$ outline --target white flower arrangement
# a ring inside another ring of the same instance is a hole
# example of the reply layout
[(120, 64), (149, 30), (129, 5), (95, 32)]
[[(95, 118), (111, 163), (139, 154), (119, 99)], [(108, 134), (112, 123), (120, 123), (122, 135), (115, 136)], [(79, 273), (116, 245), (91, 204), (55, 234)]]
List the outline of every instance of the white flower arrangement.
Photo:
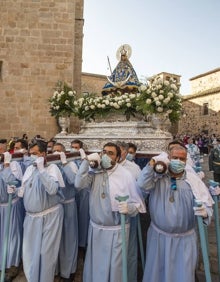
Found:
[(143, 114), (162, 114), (166, 116), (172, 122), (176, 121), (180, 118), (181, 108), (181, 97), (179, 93), (180, 84), (178, 83), (172, 78), (169, 80), (163, 80), (159, 77), (155, 77), (153, 81), (149, 81), (147, 85), (143, 85), (139, 88), (140, 94), (139, 98), (137, 102), (137, 110), (143, 112)]
[(61, 116), (69, 116), (74, 113), (74, 104), (76, 92), (69, 86), (64, 82), (60, 81), (58, 81), (56, 85), (56, 87), (52, 97), (49, 100), (50, 106), (50, 110), (49, 110), (52, 116), (58, 117)]
[(85, 119), (87, 121), (95, 120), (98, 117), (105, 117), (113, 113), (119, 113), (125, 115), (128, 120), (138, 112), (136, 103), (141, 93), (130, 93), (132, 94), (126, 93), (123, 94), (119, 92), (116, 94), (110, 94), (102, 97), (98, 97), (94, 95), (89, 95), (79, 99), (74, 102), (75, 112), (76, 116), (81, 119)]
[(105, 96), (98, 96), (94, 94), (84, 96), (76, 99), (76, 92), (71, 89), (66, 83), (58, 82), (56, 90), (53, 95), (49, 100), (50, 104), (50, 111), (51, 115), (57, 117), (65, 115), (74, 115), (81, 119), (88, 121), (96, 120), (98, 118), (104, 118), (111, 114), (118, 114), (125, 115), (127, 120), (132, 116), (140, 115), (144, 117), (151, 114), (162, 114), (168, 118), (172, 122), (176, 121), (180, 118), (181, 108), (181, 96), (179, 92), (180, 85), (173, 79), (163, 81), (160, 77), (156, 77), (153, 81), (149, 81), (146, 85), (142, 84), (139, 88), (139, 93), (122, 93), (118, 91), (116, 94), (112, 93)]

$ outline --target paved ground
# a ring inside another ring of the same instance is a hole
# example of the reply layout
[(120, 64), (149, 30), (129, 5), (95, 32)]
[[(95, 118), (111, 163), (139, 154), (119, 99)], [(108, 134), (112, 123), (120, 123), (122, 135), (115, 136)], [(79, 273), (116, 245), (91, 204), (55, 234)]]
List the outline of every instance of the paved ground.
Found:
[[(210, 258), (210, 263), (212, 275), (212, 282), (219, 282), (220, 280), (218, 276), (217, 275), (218, 271), (217, 262), (217, 252), (216, 241), (214, 223), (212, 222), (208, 229), (209, 246)], [(197, 282), (204, 282), (206, 281), (204, 273), (204, 269), (203, 264), (201, 253), (200, 252), (197, 274)], [(82, 282), (83, 257), (83, 256), (80, 252), (78, 263), (78, 267), (77, 271), (74, 282)], [(202, 163), (203, 171), (205, 172), (206, 176), (204, 181), (208, 184), (208, 179), (212, 179), (212, 175), (208, 170), (208, 157), (204, 155), (204, 162)], [(28, 280), (26, 280), (21, 266), (18, 276), (12, 281), (15, 282), (25, 282)], [(140, 266), (138, 269), (139, 270), (138, 281), (139, 282), (141, 281), (142, 277), (142, 271)], [(144, 221), (141, 221), (145, 227), (148, 222), (146, 224), (145, 218)], [(61, 281), (57, 278), (55, 278), (54, 282), (58, 282)], [(146, 230), (146, 227), (142, 229)]]

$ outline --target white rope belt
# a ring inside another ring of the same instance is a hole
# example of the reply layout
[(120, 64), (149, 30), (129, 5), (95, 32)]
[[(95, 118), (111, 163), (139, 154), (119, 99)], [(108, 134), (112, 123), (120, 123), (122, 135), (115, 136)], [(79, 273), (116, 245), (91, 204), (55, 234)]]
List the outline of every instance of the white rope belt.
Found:
[(50, 208), (40, 212), (34, 213), (26, 212), (26, 214), (32, 217), (41, 217), (50, 213), (60, 208), (62, 206), (59, 204), (57, 205), (56, 205)]
[(181, 237), (193, 234), (195, 231), (196, 230), (192, 229), (182, 233), (169, 233), (164, 231), (160, 229), (152, 222), (151, 223), (151, 227), (152, 225), (153, 229), (157, 231), (157, 232), (166, 236), (173, 237)]
[[(99, 225), (90, 220), (90, 225), (91, 223), (92, 227), (99, 229), (108, 230), (119, 230), (121, 229), (121, 225), (111, 226), (107, 226)], [(125, 228), (128, 229), (130, 225), (129, 224), (128, 222), (126, 225), (125, 223)]]
[(70, 199), (69, 199), (62, 202), (62, 204), (66, 204), (70, 203), (75, 202), (75, 197)]
[[(20, 198), (17, 197), (17, 198), (12, 199), (12, 204), (16, 203)], [(8, 206), (8, 202), (6, 203), (0, 203), (0, 206), (5, 207), (3, 206)]]

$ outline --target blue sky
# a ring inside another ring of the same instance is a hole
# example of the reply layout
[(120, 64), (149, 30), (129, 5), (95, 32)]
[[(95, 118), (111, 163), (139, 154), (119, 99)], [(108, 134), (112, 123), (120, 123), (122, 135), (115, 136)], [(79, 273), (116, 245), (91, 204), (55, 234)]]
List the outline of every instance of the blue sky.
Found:
[(112, 69), (114, 69), (117, 63), (116, 54), (117, 49), (123, 44), (129, 44), (132, 48), (132, 55), (130, 60), (139, 78), (142, 79), (164, 71), (181, 75), (181, 93), (184, 95), (190, 93), (190, 84), (189, 79), (195, 76), (220, 67), (220, 0), (138, 0), (84, 0), (84, 14), (83, 65), (83, 72), (95, 73), (99, 74), (110, 75), (110, 71), (108, 67), (107, 56), (109, 56)]

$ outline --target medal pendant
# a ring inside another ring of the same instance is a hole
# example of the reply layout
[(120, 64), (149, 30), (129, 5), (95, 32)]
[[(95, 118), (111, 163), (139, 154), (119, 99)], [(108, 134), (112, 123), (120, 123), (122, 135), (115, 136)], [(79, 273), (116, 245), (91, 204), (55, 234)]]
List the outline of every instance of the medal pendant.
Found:
[(172, 196), (170, 196), (169, 200), (172, 204), (174, 201), (174, 197)]
[(106, 198), (105, 197), (105, 195), (104, 191), (101, 195), (102, 199)]

